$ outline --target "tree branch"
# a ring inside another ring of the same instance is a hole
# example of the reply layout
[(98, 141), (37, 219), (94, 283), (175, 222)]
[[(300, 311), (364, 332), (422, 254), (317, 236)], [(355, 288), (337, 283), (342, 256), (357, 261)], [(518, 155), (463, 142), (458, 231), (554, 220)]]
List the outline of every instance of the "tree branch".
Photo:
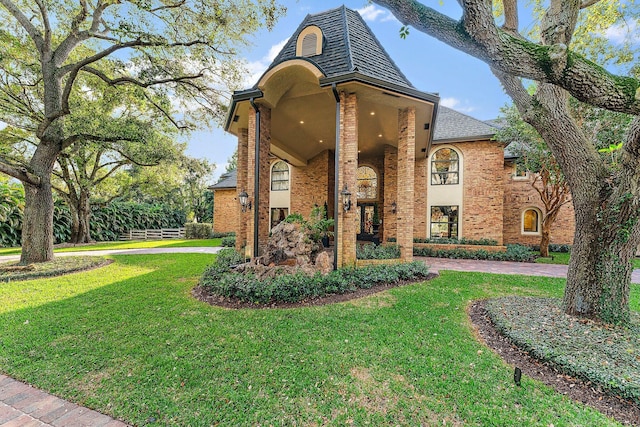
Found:
[(112, 79), (108, 77), (105, 73), (92, 67), (84, 67), (83, 70), (95, 75), (110, 85), (115, 86), (121, 84), (133, 84), (144, 88), (156, 85), (171, 83), (186, 82), (200, 78), (205, 75), (201, 72), (196, 75), (192, 75), (166, 78), (166, 79), (153, 80), (146, 82), (130, 77), (120, 77)]
[(518, 34), (518, 27), (519, 23), (518, 18), (518, 11), (517, 0), (503, 0), (504, 11), (505, 21), (503, 27), (504, 30), (513, 34)]
[(4, 6), (9, 12), (18, 22), (22, 26), (33, 41), (41, 56), (45, 51), (47, 47), (41, 33), (11, 0), (0, 0), (0, 4)]
[(0, 172), (10, 176), (17, 179), (26, 184), (33, 185), (31, 186), (40, 187), (41, 181), (39, 177), (29, 172), (26, 168), (22, 167), (17, 167), (5, 162), (1, 157), (0, 160)]
[(633, 78), (612, 74), (582, 56), (570, 51), (562, 44), (542, 45), (515, 37), (507, 32), (496, 27), (491, 8), (491, 2), (475, 0), (461, 0), (463, 5), (463, 20), (458, 22), (415, 0), (371, 0), (376, 4), (386, 7), (405, 25), (409, 25), (485, 62), (495, 69), (529, 79), (553, 84), (563, 88), (578, 100), (605, 109), (636, 115), (640, 115), (640, 82)]
[(49, 19), (48, 15), (48, 11), (45, 4), (40, 0), (35, 0), (36, 3), (40, 11), (42, 17), (44, 28), (44, 42), (45, 46), (50, 46), (51, 38), (51, 28)]

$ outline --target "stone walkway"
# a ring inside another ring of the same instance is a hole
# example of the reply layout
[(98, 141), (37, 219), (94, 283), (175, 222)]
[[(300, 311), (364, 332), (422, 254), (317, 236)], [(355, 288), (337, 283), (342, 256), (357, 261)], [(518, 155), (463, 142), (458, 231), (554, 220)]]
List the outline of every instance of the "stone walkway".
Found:
[[(82, 407), (41, 391), (29, 385), (0, 374), (0, 426), (9, 427), (39, 427), (43, 426), (66, 427), (126, 427), (124, 423), (92, 410)], [(419, 258), (430, 266), (431, 271), (447, 270), (462, 271), (554, 277), (566, 277), (567, 266), (559, 265), (490, 261), (444, 259), (440, 258)], [(158, 248), (111, 250), (56, 253), (56, 256), (130, 254), (189, 253), (216, 253), (222, 248), (194, 247), (192, 248)], [(633, 270), (632, 283), (640, 283), (640, 270)], [(20, 256), (0, 256), (0, 262), (18, 259)]]
[[(473, 272), (482, 272), (500, 274), (512, 274), (521, 275), (566, 278), (568, 267), (565, 265), (526, 263), (499, 261), (486, 261), (459, 259), (431, 258), (423, 258), (417, 258), (422, 260), (429, 266), (432, 272), (437, 272), (441, 270), (466, 271)], [(640, 269), (635, 269), (632, 274), (632, 283), (640, 284)]]

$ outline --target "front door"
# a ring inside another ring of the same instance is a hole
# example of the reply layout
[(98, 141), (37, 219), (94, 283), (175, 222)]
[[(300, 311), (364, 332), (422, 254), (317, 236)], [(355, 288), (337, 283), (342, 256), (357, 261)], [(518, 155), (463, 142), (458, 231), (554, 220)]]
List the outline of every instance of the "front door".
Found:
[(375, 231), (373, 221), (375, 208), (373, 203), (358, 203), (357, 211), (359, 220), (359, 232), (357, 238), (358, 240), (369, 241), (374, 240)]

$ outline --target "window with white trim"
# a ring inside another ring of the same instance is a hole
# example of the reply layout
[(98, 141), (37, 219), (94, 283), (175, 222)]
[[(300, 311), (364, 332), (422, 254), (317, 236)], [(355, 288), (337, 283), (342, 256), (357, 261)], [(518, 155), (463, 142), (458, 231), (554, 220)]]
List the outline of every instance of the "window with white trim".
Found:
[(533, 208), (529, 208), (524, 211), (522, 217), (522, 234), (540, 234), (540, 229), (541, 225), (540, 223), (541, 217), (540, 210)]

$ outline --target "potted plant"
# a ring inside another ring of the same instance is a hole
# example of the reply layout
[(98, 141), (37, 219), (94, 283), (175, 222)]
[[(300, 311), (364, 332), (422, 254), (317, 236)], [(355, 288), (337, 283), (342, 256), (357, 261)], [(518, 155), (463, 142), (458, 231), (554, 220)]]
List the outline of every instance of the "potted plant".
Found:
[(312, 211), (307, 225), (310, 233), (310, 237), (313, 241), (322, 242), (324, 247), (329, 247), (329, 237), (333, 236), (333, 232), (329, 231), (329, 228), (334, 225), (334, 220), (327, 217), (326, 209), (324, 207), (316, 206), (312, 209)]

